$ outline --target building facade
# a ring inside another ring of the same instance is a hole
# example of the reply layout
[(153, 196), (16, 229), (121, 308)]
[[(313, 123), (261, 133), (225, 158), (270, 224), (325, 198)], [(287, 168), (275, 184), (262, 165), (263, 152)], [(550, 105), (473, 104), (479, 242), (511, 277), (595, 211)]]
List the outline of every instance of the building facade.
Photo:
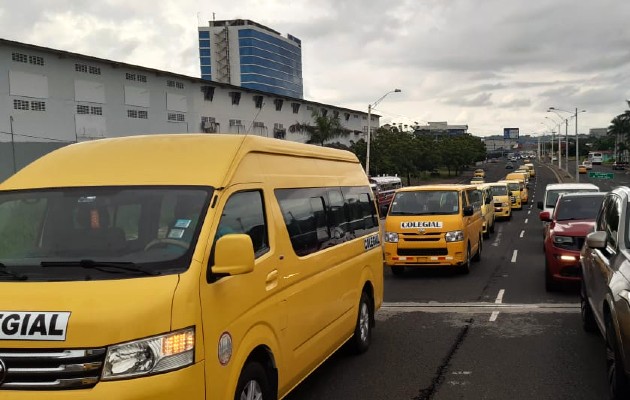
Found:
[(198, 27), (201, 78), (213, 81), (295, 98), (303, 98), (302, 60), (301, 41), (292, 35), (283, 36), (279, 33), (258, 23), (248, 20), (237, 19), (237, 20), (210, 21), (208, 27)]
[[(40, 156), (61, 146), (80, 141), (144, 134), (200, 132), (210, 133), (251, 134), (306, 143), (309, 137), (290, 128), (296, 124), (313, 124), (313, 112), (338, 117), (349, 134), (338, 141), (346, 145), (364, 138), (367, 131), (367, 113), (335, 106), (245, 88), (89, 56), (0, 39), (0, 76), (7, 77), (0, 82), (0, 181)], [(379, 126), (379, 116), (372, 113), (372, 126)]]
[(427, 125), (417, 125), (413, 127), (415, 135), (443, 136), (446, 135), (453, 136), (457, 136), (464, 135), (468, 133), (468, 125), (450, 125), (446, 122), (428, 122)]

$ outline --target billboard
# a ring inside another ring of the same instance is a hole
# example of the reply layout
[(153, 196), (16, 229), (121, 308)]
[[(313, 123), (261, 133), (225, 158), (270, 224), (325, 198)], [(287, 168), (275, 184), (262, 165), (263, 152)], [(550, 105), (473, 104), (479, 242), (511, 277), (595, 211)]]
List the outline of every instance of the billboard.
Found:
[(519, 128), (504, 128), (504, 139), (518, 139), (519, 137)]

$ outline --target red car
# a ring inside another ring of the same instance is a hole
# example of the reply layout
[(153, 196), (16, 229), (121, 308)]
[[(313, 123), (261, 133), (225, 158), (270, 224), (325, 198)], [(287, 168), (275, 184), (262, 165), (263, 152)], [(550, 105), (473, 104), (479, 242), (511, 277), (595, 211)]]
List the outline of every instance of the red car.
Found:
[(544, 249), (545, 253), (545, 283), (547, 292), (556, 290), (562, 282), (577, 282), (581, 279), (579, 265), (580, 251), (585, 240), (586, 235), (593, 230), (598, 212), (606, 193), (583, 193), (568, 193), (560, 196), (556, 203), (553, 213), (546, 211), (540, 212), (539, 216), (542, 221), (549, 222), (545, 228)]

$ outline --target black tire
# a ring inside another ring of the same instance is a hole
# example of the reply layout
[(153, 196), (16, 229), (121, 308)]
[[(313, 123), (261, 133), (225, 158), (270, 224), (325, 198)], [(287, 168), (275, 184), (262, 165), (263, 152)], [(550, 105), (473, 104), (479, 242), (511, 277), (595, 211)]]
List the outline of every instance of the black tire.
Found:
[(553, 280), (553, 278), (549, 269), (547, 260), (545, 258), (545, 287), (546, 291), (551, 292), (557, 291), (558, 287), (557, 283)]
[(487, 239), (490, 237), (490, 233), (489, 226), (487, 230), (484, 234), (483, 232), (483, 237)]
[(373, 322), (374, 318), (373, 313), (374, 308), (373, 303), (369, 295), (364, 291), (361, 296), (359, 304), (357, 319), (353, 336), (350, 340), (349, 345), (350, 351), (355, 354), (360, 354), (367, 351), (371, 343)]
[(605, 336), (606, 342), (606, 357), (609, 391), (609, 398), (612, 400), (618, 400), (627, 399), (630, 397), (630, 393), (628, 381), (621, 356), (619, 352), (616, 336), (612, 321), (609, 316), (606, 320), (606, 332)]
[(472, 261), (477, 262), (481, 261), (481, 256), (483, 245), (483, 240), (481, 235), (479, 238), (478, 247), (478, 249), (475, 255), (473, 256)]
[(496, 219), (494, 218), (493, 217), (492, 224), (489, 229), (490, 234), (495, 232), (495, 227)]
[(461, 274), (469, 274), (470, 272), (470, 266), (471, 262), (470, 253), (470, 244), (468, 244), (466, 254), (465, 261), (459, 266), (458, 267), (458, 272)]
[(512, 218), (512, 213), (511, 210), (507, 217), (507, 219), (509, 222)]
[(400, 277), (404, 276), (405, 271), (405, 267), (403, 266), (393, 266), (392, 265), (391, 270), (394, 276)]
[(585, 286), (583, 280), (581, 284), (580, 296), (581, 314), (582, 324), (583, 330), (587, 332), (592, 333), (596, 332), (598, 328), (596, 323), (592, 308), (587, 298)]
[[(271, 388), (268, 375), (264, 367), (260, 363), (253, 361), (249, 361), (245, 366), (241, 372), (234, 397), (235, 400), (249, 399), (248, 394), (253, 391), (262, 395), (261, 400), (274, 399), (274, 394)], [(252, 398), (259, 398), (255, 396)]]

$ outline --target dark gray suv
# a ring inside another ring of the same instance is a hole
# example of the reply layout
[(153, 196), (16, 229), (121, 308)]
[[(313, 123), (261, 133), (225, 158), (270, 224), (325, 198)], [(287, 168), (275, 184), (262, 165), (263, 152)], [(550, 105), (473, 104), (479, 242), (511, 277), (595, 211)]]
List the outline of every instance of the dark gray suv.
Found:
[(619, 187), (607, 193), (599, 210), (594, 231), (587, 235), (586, 242), (581, 251), (580, 264), (582, 276), (581, 299), (581, 311), (584, 330), (593, 332), (599, 330), (606, 341), (606, 358), (608, 371), (610, 399), (630, 399), (629, 381), (630, 368), (630, 230), (628, 224), (630, 220), (630, 210), (628, 202), (630, 198), (630, 187)]

